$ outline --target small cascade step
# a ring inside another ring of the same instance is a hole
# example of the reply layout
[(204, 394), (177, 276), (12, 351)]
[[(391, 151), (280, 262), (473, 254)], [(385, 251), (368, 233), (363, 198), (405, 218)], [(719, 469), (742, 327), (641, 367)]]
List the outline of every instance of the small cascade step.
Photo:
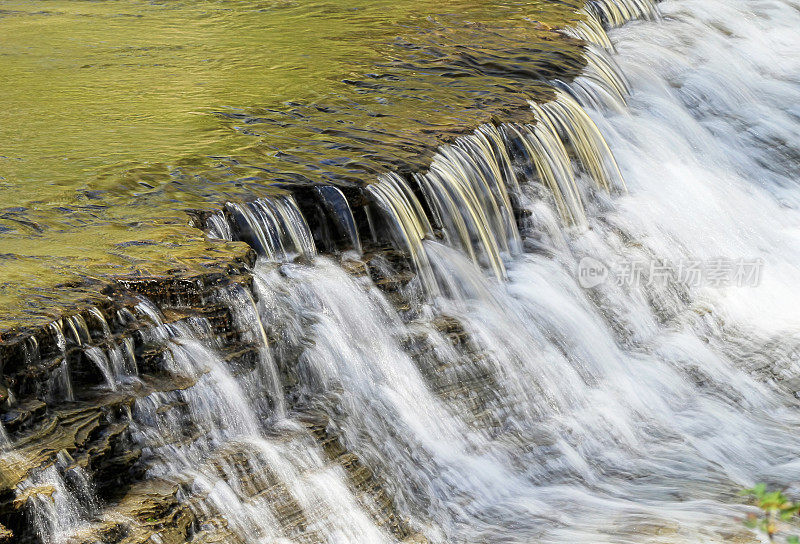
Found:
[(425, 539), (411, 530), (407, 522), (400, 515), (394, 501), (376, 474), (360, 460), (357, 455), (347, 450), (337, 433), (330, 427), (327, 415), (316, 413), (304, 413), (301, 417), (303, 422), (322, 447), (328, 458), (342, 466), (348, 475), (351, 483), (359, 493), (359, 500), (362, 506), (371, 513), (377, 524), (391, 532), (399, 541), (425, 543)]
[(131, 487), (119, 501), (100, 514), (97, 521), (83, 528), (70, 538), (70, 544), (101, 542), (105, 544), (143, 544), (151, 542), (160, 542), (164, 544), (182, 544), (188, 541), (197, 523), (191, 502), (182, 499), (180, 484), (160, 479), (150, 479), (138, 483)]
[(100, 482), (96, 489), (100, 496), (107, 496), (128, 485), (133, 477), (133, 467), (139, 458), (140, 450), (131, 443), (125, 416), (133, 400), (131, 396), (114, 394), (60, 409), (48, 410), (47, 414), (15, 441), (13, 452), (3, 456), (0, 468), (0, 521), (22, 541), (31, 537), (26, 521), (27, 495), (18, 491), (33, 474), (57, 463), (58, 459), (68, 459), (72, 467), (80, 467)]
[[(503, 426), (494, 414), (499, 403), (500, 385), (482, 361), (486, 355), (471, 341), (461, 322), (456, 317), (440, 315), (431, 321), (430, 326), (444, 338), (456, 352), (458, 364), (442, 360), (437, 356), (435, 348), (427, 334), (423, 333), (403, 340), (403, 344), (435, 393), (458, 412), (472, 427), (491, 433)], [(356, 277), (369, 276), (401, 315), (410, 322), (417, 317), (413, 309), (415, 305), (408, 295), (408, 284), (415, 276), (401, 253), (391, 248), (370, 248), (361, 261), (342, 261), (343, 268)]]
[(500, 401), (501, 387), (492, 373), (482, 362), (486, 356), (471, 341), (461, 322), (451, 316), (440, 315), (435, 318), (431, 324), (451, 345), (457, 354), (456, 358), (441, 359), (438, 355), (429, 335), (419, 335), (406, 339), (404, 344), (428, 383), (436, 394), (457, 411), (466, 422), (474, 428), (491, 433), (503, 426), (495, 414)]
[[(184, 390), (194, 385), (194, 380), (163, 373), (164, 345), (146, 343), (148, 335), (141, 332), (154, 324), (136, 323), (125, 331), (101, 340), (106, 343), (113, 341), (122, 342), (124, 337), (133, 338), (137, 367), (146, 373), (122, 392), (109, 391), (103, 387), (85, 388), (77, 401), (46, 402), (31, 396), (16, 399), (12, 406), (6, 406), (1, 418), (14, 453), (2, 456), (0, 471), (0, 522), (20, 541), (36, 541), (27, 522), (26, 502), (14, 490), (32, 474), (55, 463), (58, 456), (64, 454), (70, 457), (74, 466), (79, 467), (92, 476), (93, 490), (102, 502), (116, 503), (128, 495), (139, 493), (136, 481), (143, 478), (146, 467), (141, 464), (141, 449), (131, 441), (129, 428), (131, 411), (137, 399), (158, 391)], [(225, 344), (224, 360), (234, 368), (245, 370), (252, 367), (257, 346), (233, 340)], [(164, 322), (178, 324), (188, 318), (197, 318), (189, 312), (173, 311), (168, 312)], [(75, 362), (87, 346), (70, 346), (65, 353)], [(118, 534), (119, 539), (127, 538), (126, 530), (105, 528), (105, 532)], [(184, 542), (185, 538), (179, 535), (164, 541)], [(190, 441), (199, 437), (198, 429), (193, 438), (190, 433), (184, 438)], [(222, 315), (221, 307), (214, 307), (216, 315)], [(239, 331), (231, 331), (231, 338), (238, 337)], [(113, 541), (108, 536), (98, 541)]]

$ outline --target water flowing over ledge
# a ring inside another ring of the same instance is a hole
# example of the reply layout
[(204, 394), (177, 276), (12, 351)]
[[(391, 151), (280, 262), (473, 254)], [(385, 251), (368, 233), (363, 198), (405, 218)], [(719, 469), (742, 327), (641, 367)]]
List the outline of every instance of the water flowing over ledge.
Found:
[[(101, 302), (97, 291), (125, 276), (197, 275), (243, 257), (242, 244), (212, 243), (186, 222), (186, 210), (213, 211), (226, 201), (242, 202), (316, 186), (361, 187), (381, 171), (422, 171), (439, 145), (488, 121), (529, 119), (528, 100), (545, 100), (554, 92), (546, 81), (555, 77), (571, 80), (584, 68), (584, 44), (556, 30), (576, 20), (581, 1), (548, 2), (514, 0), (500, 6), (486, 0), (458, 0), (443, 9), (433, 0), (391, 2), (360, 0), (343, 4), (328, 0), (312, 7), (280, 0), (153, 4), (127, 0), (111, 4), (56, 0), (49, 11), (41, 11), (34, 0), (15, 0), (16, 9), (2, 12), (0, 31), (10, 37), (10, 58), (1, 71), (5, 79), (29, 83), (4, 87), (4, 150), (0, 158), (0, 245), (0, 339), (9, 340), (16, 333)], [(40, 69), (42, 59), (51, 57), (52, 48), (43, 37), (77, 46), (64, 51), (52, 74)], [(55, 87), (69, 106), (61, 106), (50, 96)], [(288, 37), (300, 33), (302, 44)]]
[[(588, 20), (573, 31), (601, 47), (589, 55), (584, 77), (556, 85), (553, 101), (531, 105), (533, 122), (487, 125), (438, 149), (427, 171), (383, 174), (363, 191), (332, 187), (225, 205), (224, 210), (195, 216), (214, 238), (246, 241), (259, 256), (224, 275), (175, 280), (175, 285), (131, 280), (114, 308), (100, 308), (64, 318), (4, 352), (4, 360), (20, 361), (0, 445), (4, 448), (2, 522), (31, 541), (352, 542), (719, 542), (749, 538), (736, 529), (731, 494), (754, 477), (792, 482), (798, 474), (797, 405), (793, 338), (760, 337), (749, 321), (725, 312), (729, 300), (676, 283), (608, 284), (586, 292), (576, 284), (574, 264), (581, 255), (656, 259), (715, 255), (729, 226), (716, 214), (707, 226), (710, 238), (694, 247), (679, 223), (703, 221), (703, 214), (681, 215), (673, 200), (656, 206), (645, 189), (687, 190), (635, 155), (642, 145), (635, 130), (664, 118), (647, 103), (681, 114), (671, 144), (716, 143), (665, 86), (658, 71), (646, 71), (617, 43), (621, 58), (636, 71), (639, 96), (604, 50), (612, 45), (602, 28), (633, 16), (657, 20), (653, 5), (617, 1), (587, 5)], [(776, 202), (781, 187), (751, 188), (746, 179), (704, 186), (708, 197), (731, 193), (783, 224), (798, 224)], [(771, 221), (753, 238), (736, 239), (735, 250), (785, 242)], [(690, 3), (671, 31), (682, 31), (711, 6)], [(731, 172), (726, 141), (721, 147), (718, 177)], [(777, 180), (787, 164), (775, 159), (768, 169)], [(683, 174), (692, 171), (695, 155), (685, 153)], [(650, 211), (666, 230), (648, 225)], [(679, 16), (681, 1), (667, 4)]]

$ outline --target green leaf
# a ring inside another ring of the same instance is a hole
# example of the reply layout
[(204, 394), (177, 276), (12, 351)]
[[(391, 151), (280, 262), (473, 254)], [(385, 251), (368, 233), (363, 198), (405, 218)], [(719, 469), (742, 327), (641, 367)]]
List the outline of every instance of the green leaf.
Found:
[(800, 544), (800, 537), (796, 536), (792, 535), (794, 536), (788, 536), (786, 540), (787, 544)]
[(795, 504), (789, 503), (789, 505), (785, 507), (780, 509), (780, 520), (787, 521), (800, 511), (800, 504)]
[(780, 491), (773, 491), (762, 495), (759, 499), (759, 503), (758, 506), (762, 509), (767, 511), (774, 510), (781, 508), (788, 502)]

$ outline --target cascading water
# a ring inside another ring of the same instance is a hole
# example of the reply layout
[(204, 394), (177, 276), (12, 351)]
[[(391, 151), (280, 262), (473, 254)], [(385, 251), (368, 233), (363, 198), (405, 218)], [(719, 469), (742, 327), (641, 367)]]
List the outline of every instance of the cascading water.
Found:
[(132, 339), (126, 337), (119, 343), (113, 343), (109, 350), (108, 355), (111, 365), (112, 371), (116, 381), (133, 380), (139, 373), (136, 362)]
[(74, 394), (71, 381), (68, 361), (66, 355), (66, 340), (61, 321), (55, 321), (49, 324), (56, 337), (56, 342), (61, 358), (60, 367), (58, 377), (61, 393), (66, 400), (74, 400)]
[(427, 256), (422, 247), (422, 240), (432, 234), (432, 228), (428, 219), (423, 211), (421, 204), (404, 180), (397, 174), (392, 173), (380, 178), (378, 182), (368, 186), (366, 191), (375, 201), (376, 205), (384, 212), (391, 222), (390, 230), (395, 244), (405, 249), (409, 254), (416, 270), (423, 284), (429, 293), (436, 293), (435, 281), (431, 273)]
[(236, 325), (248, 335), (247, 339), (259, 346), (258, 351), (257, 378), (247, 383), (249, 391), (250, 404), (259, 406), (266, 393), (270, 397), (275, 413), (279, 416), (285, 416), (286, 410), (285, 401), (281, 384), (273, 357), (271, 353), (268, 339), (254, 300), (249, 291), (239, 286), (235, 286), (220, 294), (231, 311)]
[[(483, 260), (475, 254), (514, 240), (497, 220), (505, 202), (481, 199), (493, 193), (467, 155), (446, 148), (428, 176), (417, 178), (446, 242), (460, 252), (428, 240), (431, 231), (410, 188), (401, 178), (384, 178), (371, 192), (421, 273), (434, 277), (437, 311), (459, 318), (483, 357), (481, 363), (500, 399), (489, 408), (511, 433), (475, 434), (435, 394), (395, 340), (423, 324), (401, 324), (373, 290), (351, 284), (328, 263), (286, 269), (262, 290), (285, 298), (268, 306), (292, 308), (272, 321), (291, 321), (292, 316), (313, 316), (292, 326), (297, 337), (312, 336), (301, 363), (310, 398), (327, 391), (348, 445), (388, 474), (410, 515), (438, 521), (427, 537), (449, 541), (671, 541), (726, 541), (732, 529), (734, 491), (758, 478), (788, 483), (798, 476), (797, 402), (769, 379), (738, 363), (727, 344), (732, 336), (753, 335), (749, 349), (758, 351), (759, 322), (729, 311), (761, 289), (691, 287), (656, 278), (649, 270), (633, 285), (604, 284), (582, 289), (575, 274), (582, 256), (609, 262), (679, 263), (723, 256), (770, 260), (770, 254), (747, 240), (755, 236), (769, 247), (786, 247), (797, 221), (769, 195), (784, 192), (789, 180), (767, 190), (752, 186), (786, 168), (785, 161), (759, 167), (738, 157), (742, 146), (720, 138), (719, 120), (696, 114), (690, 107), (696, 92), (657, 82), (668, 76), (644, 67), (661, 62), (691, 79), (692, 58), (677, 62), (659, 40), (726, 39), (720, 32), (699, 32), (695, 18), (709, 9), (698, 5), (673, 21), (642, 23), (618, 31), (619, 65), (631, 83), (630, 106), (614, 98), (627, 88), (620, 76), (587, 77), (549, 104), (533, 106), (539, 122), (534, 128), (503, 127), (507, 141), (522, 142), (563, 219), (575, 223), (583, 212), (587, 229), (564, 232), (534, 184), (504, 185), (530, 213), (520, 234), (537, 252), (514, 257), (496, 250)], [(740, 192), (740, 205), (750, 202), (770, 224), (734, 227), (715, 204), (726, 201), (732, 188)], [(666, 187), (706, 195), (714, 199), (692, 198), (695, 215), (688, 215), (680, 198), (661, 199)], [(609, 199), (577, 183), (586, 177), (606, 191), (629, 186), (633, 194)], [(489, 282), (471, 260), (497, 273), (502, 262), (510, 280), (506, 285)], [(639, 44), (624, 42), (637, 32), (655, 42), (647, 58)], [(788, 294), (787, 274), (797, 269), (792, 261), (774, 264)], [(693, 169), (704, 162), (714, 175), (706, 185)], [(451, 366), (463, 364), (463, 354), (440, 350)], [(695, 183), (674, 174), (669, 159), (674, 149), (677, 166)], [(576, 101), (603, 92), (603, 99), (585, 100), (588, 115)], [(729, 97), (728, 86), (702, 88)], [(602, 19), (615, 23), (615, 11), (605, 10)], [(785, 135), (791, 126), (788, 119), (775, 130)], [(743, 163), (750, 167), (747, 177), (735, 168)], [(785, 81), (771, 92), (789, 93)], [(713, 183), (728, 176), (737, 183)]]
[[(221, 232), (214, 231), (216, 236), (247, 241), (261, 255), (272, 260), (282, 260), (298, 255), (310, 257), (316, 254), (314, 242), (304, 218), (292, 196), (277, 198), (265, 198), (246, 203), (227, 203), (226, 208), (232, 217), (235, 228), (220, 226)], [(213, 229), (221, 223), (219, 216), (214, 216)]]
[[(797, 46), (800, 5), (790, 0), (756, 4), (737, 0), (666, 0), (657, 8), (643, 0), (591, 2), (569, 33), (590, 42), (584, 75), (569, 84), (556, 80), (553, 101), (531, 105), (535, 123), (486, 126), (439, 149), (426, 173), (381, 175), (363, 191), (368, 202), (357, 216), (339, 187), (315, 187), (317, 200), (355, 251), (320, 257), (309, 223), (292, 195), (231, 204), (205, 221), (211, 237), (248, 242), (259, 253), (251, 287), (235, 284), (217, 290), (214, 298), (231, 318), (224, 339), (205, 317), (173, 319), (145, 300), (135, 310), (151, 324), (139, 332), (144, 344), (161, 346), (160, 371), (183, 387), (165, 390), (139, 380), (130, 418), (132, 439), (141, 449), (147, 480), (172, 484), (198, 521), (193, 534), (213, 533), (229, 542), (393, 542), (414, 537), (432, 542), (748, 542), (748, 534), (738, 527), (736, 490), (760, 480), (786, 486), (800, 478), (800, 405), (788, 377), (796, 377), (798, 256), (792, 252), (800, 227), (796, 183), (800, 121)], [(17, 498), (28, 503), (42, 542), (62, 542), (115, 515), (99, 511), (87, 475), (62, 455), (16, 487)], [(103, 375), (107, 390), (125, 390), (138, 371), (132, 340), (94, 346), (85, 318), (76, 315), (51, 326), (63, 355), (60, 391), (72, 401), (65, 332)], [(372, 278), (400, 273), (374, 250), (386, 235), (407, 258), (416, 277), (386, 286)], [(724, 283), (719, 264), (756, 263), (763, 274), (758, 286)], [(224, 357), (225, 342), (253, 346), (253, 357)], [(700, 269), (697, 283), (675, 276), (681, 266)], [(92, 314), (107, 338), (113, 331), (97, 310)], [(346, 453), (332, 462), (332, 435)], [(389, 509), (402, 521), (402, 530), (385, 521)], [(308, 429), (311, 419), (325, 435), (322, 441)], [(607, 34), (604, 28), (641, 18)], [(598, 275), (585, 280), (586, 262)]]
[(64, 453), (59, 453), (54, 464), (37, 472), (19, 485), (16, 499), (26, 504), (37, 534), (43, 542), (57, 542), (64, 541), (77, 530), (88, 524), (90, 517), (96, 513), (98, 508), (89, 479), (81, 467), (74, 465), (74, 460)]
[(90, 347), (85, 350), (86, 356), (95, 364), (102, 375), (109, 389), (116, 390), (117, 388), (116, 378), (110, 362), (103, 350), (95, 347)]
[[(301, 531), (328, 542), (389, 542), (389, 537), (369, 520), (347, 487), (340, 468), (325, 463), (308, 431), (296, 422), (284, 419), (282, 399), (271, 412), (263, 403), (249, 397), (255, 392), (274, 391), (275, 372), (257, 369), (236, 377), (220, 357), (196, 339), (196, 334), (183, 324), (165, 324), (154, 308), (147, 311), (157, 328), (150, 333), (168, 345), (165, 370), (194, 382), (191, 387), (169, 393), (155, 392), (137, 402), (133, 415), (133, 434), (148, 456), (149, 477), (175, 481), (185, 487), (185, 499), (202, 519), (221, 519), (232, 542), (291, 542)], [(287, 519), (280, 509), (281, 501), (302, 512), (314, 512), (314, 519)], [(252, 301), (244, 301), (227, 294), (225, 298), (245, 313)], [(259, 329), (261, 325), (248, 320), (259, 317), (248, 314), (246, 325)], [(271, 365), (271, 359), (258, 361), (259, 365)], [(279, 436), (268, 438), (268, 431)]]
[(516, 180), (511, 172), (511, 164), (499, 131), (492, 126), (483, 126), (472, 135), (458, 139), (455, 145), (443, 147), (434, 159), (428, 173), (417, 177), (417, 181), (423, 189), (437, 221), (443, 228), (445, 237), (449, 243), (459, 243), (462, 250), (475, 261), (487, 265), (500, 280), (506, 276), (501, 256), (518, 250), (519, 238), (509, 198), (508, 191), (516, 189)]

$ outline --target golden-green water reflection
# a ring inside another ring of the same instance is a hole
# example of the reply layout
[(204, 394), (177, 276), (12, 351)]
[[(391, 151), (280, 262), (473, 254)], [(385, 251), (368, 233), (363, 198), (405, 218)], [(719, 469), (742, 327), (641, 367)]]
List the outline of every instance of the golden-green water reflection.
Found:
[[(313, 2), (271, 1), (0, 1), (0, 302), (0, 326), (6, 326), (23, 316), (50, 312), (47, 301), (59, 299), (51, 286), (80, 278), (133, 273), (162, 273), (210, 250), (208, 242), (188, 225), (184, 209), (267, 191), (282, 171), (312, 182), (371, 177), (365, 173), (390, 164), (397, 155), (392, 138), (413, 140), (408, 156), (428, 146), (438, 129), (472, 126), (500, 107), (499, 94), (530, 93), (541, 82), (518, 67), (540, 66), (546, 57), (533, 54), (541, 49), (567, 69), (577, 50), (548, 29), (574, 18), (574, 4), (542, 1), (441, 1), (369, 0)], [(370, 138), (344, 155), (341, 144), (359, 130), (369, 130)], [(382, 154), (375, 164), (360, 161), (372, 141)], [(379, 82), (389, 73), (391, 85), (372, 88), (358, 83), (370, 77)]]

